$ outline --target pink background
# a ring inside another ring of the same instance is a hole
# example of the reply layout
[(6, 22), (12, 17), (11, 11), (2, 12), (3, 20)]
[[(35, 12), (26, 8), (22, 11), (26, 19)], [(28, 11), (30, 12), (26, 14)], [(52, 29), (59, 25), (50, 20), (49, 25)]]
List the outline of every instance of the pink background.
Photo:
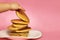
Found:
[[(39, 39), (36, 40), (60, 40), (60, 0), (0, 0), (0, 2), (15, 2), (15, 1), (19, 3), (20, 3), (20, 5), (24, 7), (26, 9), (26, 13), (30, 19), (31, 22), (30, 22), (29, 26), (33, 28), (32, 29), (38, 30), (42, 32), (43, 34), (43, 36)], [(18, 18), (15, 13), (15, 11), (9, 11), (5, 12), (1, 14), (0, 15), (0, 29), (7, 29), (5, 28), (11, 24), (11, 21), (10, 20)], [(19, 37), (19, 39), (20, 40), (23, 40), (21, 39)], [(17, 40), (19, 40), (18, 39), (14, 39), (15, 40)], [(24, 40), (25, 40), (25, 39), (24, 38)]]

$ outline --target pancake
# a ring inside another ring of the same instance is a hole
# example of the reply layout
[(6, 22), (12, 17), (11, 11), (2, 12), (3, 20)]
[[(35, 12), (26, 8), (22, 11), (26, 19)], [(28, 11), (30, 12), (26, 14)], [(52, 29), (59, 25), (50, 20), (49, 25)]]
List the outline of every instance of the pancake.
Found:
[(11, 25), (9, 26), (8, 27), (9, 32), (10, 31), (14, 31), (19, 29), (20, 28), (15, 28), (15, 27)]
[(28, 27), (23, 29), (19, 30), (21, 29), (17, 30), (15, 31), (17, 32), (27, 32), (31, 30), (31, 29), (32, 28)]
[(11, 24), (15, 27), (21, 29), (25, 28), (29, 25), (24, 25), (18, 24)]
[(27, 16), (24, 12), (25, 11), (19, 10), (18, 11), (17, 9), (16, 14), (20, 19), (24, 21), (29, 22), (29, 18)]
[(20, 33), (9, 33), (10, 36), (20, 36), (27, 37), (29, 33), (30, 32), (22, 32)]
[(30, 22), (25, 22), (20, 19), (15, 19), (11, 20), (12, 23), (19, 24), (28, 24)]

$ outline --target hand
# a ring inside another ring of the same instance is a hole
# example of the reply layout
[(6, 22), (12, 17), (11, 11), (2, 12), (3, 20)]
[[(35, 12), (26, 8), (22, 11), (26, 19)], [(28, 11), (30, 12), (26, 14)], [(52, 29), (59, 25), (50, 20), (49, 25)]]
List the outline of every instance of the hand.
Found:
[(25, 11), (25, 9), (17, 3), (10, 3), (10, 10), (16, 10), (20, 9), (24, 11)]
[(13, 2), (14, 3), (0, 3), (0, 13), (3, 12), (10, 10), (15, 10), (13, 11), (17, 10), (21, 10), (25, 11), (24, 8), (17, 3)]

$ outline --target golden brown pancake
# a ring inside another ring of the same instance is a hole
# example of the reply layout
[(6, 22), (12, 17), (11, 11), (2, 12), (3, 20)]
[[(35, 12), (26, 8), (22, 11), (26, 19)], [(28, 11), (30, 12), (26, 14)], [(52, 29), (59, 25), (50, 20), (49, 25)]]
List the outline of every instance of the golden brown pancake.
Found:
[(28, 37), (29, 32), (24, 32), (20, 33), (9, 33), (10, 36), (21, 36)]
[(19, 19), (15, 19), (11, 20), (12, 23), (21, 24), (28, 24), (30, 22), (26, 22)]
[(31, 30), (31, 28), (29, 27), (19, 30), (16, 30), (16, 32), (27, 32)]

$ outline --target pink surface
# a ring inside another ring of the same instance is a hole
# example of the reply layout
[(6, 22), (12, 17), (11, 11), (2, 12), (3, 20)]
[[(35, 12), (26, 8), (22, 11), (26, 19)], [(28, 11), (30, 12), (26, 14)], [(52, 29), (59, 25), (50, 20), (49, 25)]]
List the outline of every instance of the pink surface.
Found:
[[(43, 34), (43, 36), (40, 39), (36, 39), (36, 40), (60, 40), (60, 0), (0, 0), (0, 2), (13, 2), (15, 1), (19, 3), (26, 9), (26, 13), (30, 19), (30, 21), (31, 21), (29, 25), (30, 27), (32, 27), (32, 29), (38, 30), (41, 31)], [(12, 23), (10, 21), (11, 19), (15, 19), (18, 18), (16, 15), (14, 11), (8, 11), (1, 14), (0, 14), (0, 29), (6, 29), (7, 26), (9, 26)], [(14, 39), (14, 40), (23, 40), (23, 39)], [(25, 40), (25, 39), (24, 40)]]

